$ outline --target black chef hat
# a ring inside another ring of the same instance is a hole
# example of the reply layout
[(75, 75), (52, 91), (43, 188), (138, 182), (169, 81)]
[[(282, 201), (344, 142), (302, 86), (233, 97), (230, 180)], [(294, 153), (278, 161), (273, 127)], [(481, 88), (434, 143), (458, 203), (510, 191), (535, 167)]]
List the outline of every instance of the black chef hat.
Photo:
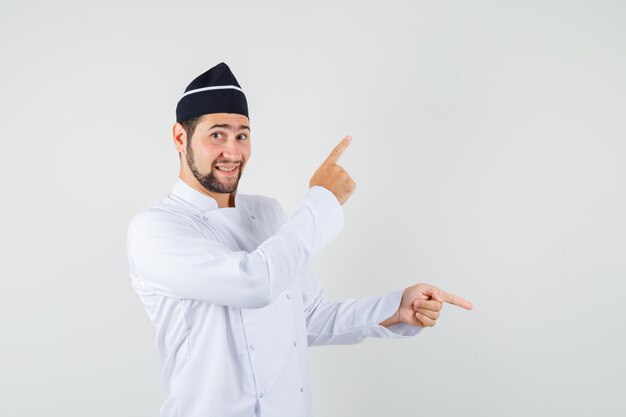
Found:
[(235, 113), (244, 115), (248, 118), (248, 110), (246, 98), (239, 84), (230, 69), (225, 63), (221, 62), (196, 78), (188, 85), (176, 108), (176, 118), (177, 122), (182, 122), (191, 118), (211, 113)]

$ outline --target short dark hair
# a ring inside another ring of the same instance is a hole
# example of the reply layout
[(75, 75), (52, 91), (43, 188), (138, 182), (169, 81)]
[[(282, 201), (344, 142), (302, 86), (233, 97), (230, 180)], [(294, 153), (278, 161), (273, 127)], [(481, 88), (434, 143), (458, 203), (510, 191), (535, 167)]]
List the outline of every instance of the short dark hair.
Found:
[[(180, 122), (183, 128), (187, 135), (187, 149), (191, 148), (190, 147), (191, 137), (192, 137), (195, 130), (199, 121), (202, 116), (198, 116), (191, 118), (184, 121)], [(180, 159), (181, 155), (179, 152), (179, 157)]]
[(198, 116), (191, 118), (181, 122), (181, 124), (187, 135), (188, 139), (192, 137), (201, 116)]

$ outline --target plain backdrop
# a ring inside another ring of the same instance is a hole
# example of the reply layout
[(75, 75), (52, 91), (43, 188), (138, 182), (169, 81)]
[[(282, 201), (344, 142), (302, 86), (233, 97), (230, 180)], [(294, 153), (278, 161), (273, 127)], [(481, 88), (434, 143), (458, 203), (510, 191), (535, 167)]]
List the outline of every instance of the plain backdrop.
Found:
[(1, 187), (0, 416), (157, 416), (164, 394), (153, 329), (129, 281), (125, 244), (126, 227), (134, 214), (167, 196), (178, 173), (178, 158), (170, 138), (176, 102), (191, 79), (223, 60), (229, 64), (249, 97), (253, 153), (239, 192), (274, 196), (291, 213), (307, 189), (310, 175), (345, 133), (354, 137), (341, 162), (359, 186), (345, 207), (345, 231), (314, 262), (327, 295), (337, 300), (377, 294), (425, 281), (472, 300), (473, 312), (446, 306), (436, 327), (408, 340), (367, 340), (360, 345), (311, 348), (315, 416), (621, 416), (626, 408), (626, 309), (624, 300), (626, 272), (626, 4), (621, 0), (429, 1), (349, 1), (55, 2), (2, 0), (0, 7), (0, 175)]

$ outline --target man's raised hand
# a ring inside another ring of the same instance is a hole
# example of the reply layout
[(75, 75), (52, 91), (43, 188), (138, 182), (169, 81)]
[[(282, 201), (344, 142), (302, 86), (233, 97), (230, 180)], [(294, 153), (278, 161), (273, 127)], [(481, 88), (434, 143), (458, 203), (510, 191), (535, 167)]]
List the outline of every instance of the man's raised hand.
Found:
[(316, 171), (310, 181), (310, 187), (317, 186), (321, 186), (331, 191), (342, 205), (347, 201), (356, 188), (356, 184), (344, 169), (336, 163), (339, 158), (348, 146), (351, 141), (351, 136), (345, 136), (342, 140), (333, 150)]

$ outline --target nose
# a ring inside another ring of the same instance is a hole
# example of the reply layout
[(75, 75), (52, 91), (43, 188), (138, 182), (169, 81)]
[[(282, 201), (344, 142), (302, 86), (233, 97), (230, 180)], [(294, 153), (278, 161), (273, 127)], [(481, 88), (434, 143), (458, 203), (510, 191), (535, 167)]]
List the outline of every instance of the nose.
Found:
[(235, 140), (229, 140), (224, 143), (223, 154), (226, 159), (233, 161), (237, 161), (241, 160), (242, 154)]

